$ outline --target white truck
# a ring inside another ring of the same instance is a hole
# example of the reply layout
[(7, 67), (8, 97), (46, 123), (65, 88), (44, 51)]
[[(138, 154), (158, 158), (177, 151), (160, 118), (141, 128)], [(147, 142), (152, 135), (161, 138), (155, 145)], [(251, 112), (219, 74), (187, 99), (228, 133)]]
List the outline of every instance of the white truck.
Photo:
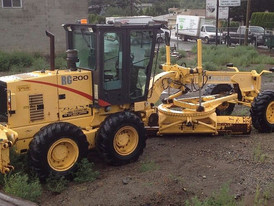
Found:
[[(195, 40), (199, 38), (203, 40), (206, 44), (212, 41), (215, 41), (216, 33), (216, 27), (213, 25), (214, 21), (210, 19), (205, 19), (205, 17), (203, 16), (195, 16), (181, 15), (177, 15), (176, 23), (177, 27), (176, 35), (178, 35), (180, 39), (186, 41), (189, 39), (193, 39)], [(219, 31), (218, 33), (218, 41), (220, 41), (220, 37), (221, 33)]]

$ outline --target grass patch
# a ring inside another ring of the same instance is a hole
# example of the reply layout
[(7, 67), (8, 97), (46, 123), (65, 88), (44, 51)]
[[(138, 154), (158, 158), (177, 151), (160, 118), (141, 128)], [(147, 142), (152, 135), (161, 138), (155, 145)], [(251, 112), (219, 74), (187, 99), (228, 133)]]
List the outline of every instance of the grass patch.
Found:
[(54, 193), (59, 194), (64, 191), (67, 187), (69, 181), (62, 176), (63, 177), (59, 177), (51, 175), (47, 178), (46, 182), (46, 186), (47, 190), (48, 190)]
[(228, 184), (226, 184), (221, 187), (221, 188), (217, 193), (213, 193), (212, 196), (202, 201), (196, 196), (191, 199), (192, 200), (187, 200), (185, 203), (186, 206), (235, 206), (237, 205), (237, 201), (235, 200), (234, 196), (230, 194)]
[(11, 172), (16, 173), (28, 173), (29, 171), (27, 160), (27, 154), (22, 154), (16, 153), (15, 149), (14, 147), (10, 149), (10, 157), (11, 165), (15, 166), (14, 167), (14, 170)]
[[(237, 67), (244, 70), (251, 65), (259, 65), (259, 66), (252, 68), (260, 72), (261, 70), (266, 69), (266, 64), (274, 64), (274, 58), (271, 57), (266, 55), (261, 55), (254, 47), (250, 46), (238, 46), (234, 48), (230, 48), (225, 46), (220, 45), (216, 47), (217, 46), (212, 46), (204, 45), (203, 48), (203, 62), (204, 66), (210, 63), (215, 65), (220, 68), (218, 69), (219, 71), (222, 67), (226, 67), (226, 64), (231, 62)], [(195, 46), (192, 50), (193, 53), (197, 53), (197, 47)], [(213, 71), (217, 68), (213, 67)]]
[[(45, 191), (47, 190), (55, 194), (59, 194), (63, 192), (67, 187), (69, 183), (69, 180), (62, 176), (51, 175), (45, 180), (47, 181), (41, 184), (38, 178), (36, 178), (35, 174), (31, 173), (27, 165), (27, 155), (21, 155), (17, 154), (13, 149), (11, 152), (10, 159), (11, 157), (12, 164), (16, 168), (12, 172), (5, 176), (1, 175), (0, 178), (0, 185), (2, 185), (5, 192), (9, 194), (29, 200), (33, 201), (37, 201), (37, 200), (42, 193), (42, 184)], [(85, 157), (79, 164), (79, 169), (73, 174), (74, 178), (73, 181), (77, 183), (90, 182), (94, 181), (99, 175), (99, 172), (94, 170), (94, 164), (89, 162)]]
[(261, 163), (265, 162), (265, 161), (267, 157), (267, 155), (263, 153), (263, 151), (260, 143), (254, 148), (253, 155), (253, 159), (255, 162), (259, 162)]
[(15, 173), (17, 174), (6, 175), (4, 178), (4, 191), (9, 194), (25, 199), (32, 201), (37, 201), (37, 199), (41, 196), (42, 192), (42, 188), (38, 178), (30, 179), (29, 178), (27, 174)]
[(94, 170), (94, 164), (89, 162), (85, 157), (79, 164), (79, 169), (77, 170), (75, 174), (74, 181), (78, 183), (88, 182), (92, 182), (92, 181), (96, 180), (99, 175), (99, 172)]
[(268, 205), (268, 201), (272, 198), (274, 197), (274, 185), (272, 184), (270, 185), (268, 185), (264, 190), (258, 185), (257, 185), (254, 198), (254, 203), (253, 205), (255, 206)]
[(142, 162), (140, 168), (140, 172), (144, 172), (153, 171), (159, 169), (159, 166), (153, 161), (145, 161), (147, 162)]

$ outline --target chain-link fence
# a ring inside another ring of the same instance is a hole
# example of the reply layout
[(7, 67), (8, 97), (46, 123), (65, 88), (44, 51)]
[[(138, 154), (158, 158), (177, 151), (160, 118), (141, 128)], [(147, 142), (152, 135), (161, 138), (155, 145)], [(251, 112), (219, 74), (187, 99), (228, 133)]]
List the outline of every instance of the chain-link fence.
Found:
[[(216, 39), (216, 27), (213, 25), (204, 25), (199, 29), (182, 29), (178, 30), (176, 29), (172, 31), (177, 38), (183, 41), (194, 40), (199, 38), (203, 40), (204, 43), (215, 43)], [(270, 29), (264, 29), (263, 27), (255, 26), (249, 26), (247, 33), (247, 44), (255, 46), (266, 46), (269, 48), (274, 48), (274, 28)], [(240, 26), (238, 27), (223, 27), (219, 28), (217, 39), (218, 44), (235, 45), (242, 45), (245, 43), (245, 39), (246, 27), (244, 26)]]
[[(251, 26), (248, 28), (247, 43), (256, 46), (267, 46), (270, 48), (274, 47), (273, 44), (271, 47), (273, 37), (274, 35), (274, 30), (272, 29), (265, 29), (261, 27), (257, 26)], [(220, 28), (222, 35), (222, 42), (223, 44), (232, 45), (232, 44), (239, 45), (243, 45), (245, 40), (246, 27), (245, 26), (241, 26), (239, 27), (229, 27)]]

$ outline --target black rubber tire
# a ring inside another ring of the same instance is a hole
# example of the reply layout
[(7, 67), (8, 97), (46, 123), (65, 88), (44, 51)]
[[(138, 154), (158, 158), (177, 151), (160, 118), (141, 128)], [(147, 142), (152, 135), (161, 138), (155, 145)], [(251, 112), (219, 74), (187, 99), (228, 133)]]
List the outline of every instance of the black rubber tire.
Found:
[(230, 37), (226, 37), (225, 40), (225, 44), (229, 46), (231, 46), (231, 42)]
[(273, 132), (274, 130), (274, 124), (268, 121), (266, 115), (266, 111), (270, 103), (273, 103), (274, 99), (274, 91), (268, 90), (264, 90), (266, 91), (263, 91), (256, 97), (252, 103), (250, 113), (251, 111), (252, 122), (253, 126), (260, 132), (264, 133), (269, 132)]
[[(222, 93), (231, 91), (232, 89), (231, 85), (227, 84), (212, 84), (210, 85), (209, 85), (205, 88), (204, 95), (209, 95), (220, 94)], [(227, 108), (225, 110), (221, 110), (220, 107), (217, 107), (216, 110), (216, 114), (220, 116), (221, 115), (229, 115), (233, 112), (235, 105), (236, 104), (228, 103), (229, 104)]]
[(157, 39), (157, 43), (163, 43), (164, 41), (163, 37), (158, 37)]
[[(31, 170), (35, 172), (41, 180), (45, 180), (49, 174), (56, 176), (60, 176), (71, 177), (72, 173), (77, 169), (77, 165), (81, 160), (82, 158), (87, 157), (88, 149), (88, 143), (86, 137), (80, 128), (72, 124), (64, 122), (59, 122), (57, 123), (49, 124), (41, 129), (34, 137), (30, 143), (28, 153), (28, 162)], [(55, 170), (50, 166), (47, 158), (48, 152), (50, 148), (54, 143), (63, 138), (68, 138), (74, 141), (77, 145), (79, 152), (77, 160), (72, 167), (65, 171), (59, 171)]]
[(207, 37), (206, 36), (204, 40), (205, 44), (209, 44), (209, 38)]
[[(143, 152), (146, 145), (146, 136), (143, 122), (141, 120), (138, 116), (131, 112), (126, 111), (124, 112), (120, 112), (107, 117), (100, 127), (96, 139), (96, 147), (100, 154), (107, 163), (115, 166), (122, 165), (137, 161), (139, 157)], [(114, 145), (114, 139), (116, 134), (120, 128), (125, 126), (129, 126), (135, 129), (138, 134), (138, 144), (135, 150), (130, 153), (131, 154), (125, 155), (121, 155), (115, 150)]]

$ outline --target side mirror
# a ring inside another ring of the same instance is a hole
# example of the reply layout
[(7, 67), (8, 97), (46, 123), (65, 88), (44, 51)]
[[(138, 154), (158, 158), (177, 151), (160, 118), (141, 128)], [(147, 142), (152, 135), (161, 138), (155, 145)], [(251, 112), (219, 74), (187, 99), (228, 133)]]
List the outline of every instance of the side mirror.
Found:
[(165, 32), (165, 44), (168, 46), (170, 46), (170, 36), (169, 32)]
[(269, 71), (274, 72), (274, 67), (273, 67), (269, 69)]

